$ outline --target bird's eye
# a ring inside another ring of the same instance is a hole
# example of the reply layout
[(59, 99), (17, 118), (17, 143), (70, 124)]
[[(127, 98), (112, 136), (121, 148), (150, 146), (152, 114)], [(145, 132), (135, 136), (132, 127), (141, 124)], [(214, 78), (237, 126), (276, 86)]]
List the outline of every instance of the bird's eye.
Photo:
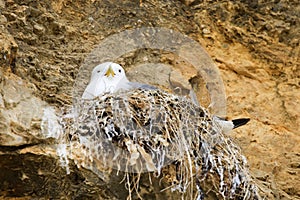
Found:
[(97, 73), (100, 73), (102, 71), (98, 70)]
[(118, 73), (121, 73), (121, 69), (117, 70), (120, 72)]

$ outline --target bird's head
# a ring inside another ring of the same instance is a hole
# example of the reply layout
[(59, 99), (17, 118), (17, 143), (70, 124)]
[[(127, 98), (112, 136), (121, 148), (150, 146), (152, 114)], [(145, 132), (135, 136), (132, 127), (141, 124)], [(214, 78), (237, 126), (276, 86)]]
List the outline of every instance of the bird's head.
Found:
[(118, 64), (111, 62), (105, 62), (95, 67), (92, 72), (91, 81), (99, 78), (102, 79), (112, 80), (115, 82), (117, 82), (123, 78), (126, 77), (124, 69)]
[(126, 88), (127, 83), (129, 82), (126, 77), (124, 69), (118, 64), (111, 62), (106, 62), (99, 65), (98, 65), (93, 69), (90, 82), (86, 88), (83, 94), (82, 98), (87, 99), (91, 99), (95, 97), (103, 94), (107, 92), (112, 93), (117, 91), (122, 88)]

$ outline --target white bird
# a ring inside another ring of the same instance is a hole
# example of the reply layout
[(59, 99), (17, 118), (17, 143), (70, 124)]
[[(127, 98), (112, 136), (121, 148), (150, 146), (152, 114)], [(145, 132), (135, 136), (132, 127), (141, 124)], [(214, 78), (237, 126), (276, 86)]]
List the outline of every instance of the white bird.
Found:
[[(158, 89), (155, 87), (150, 85), (139, 83), (134, 82), (130, 82), (127, 78), (124, 69), (120, 65), (112, 62), (106, 62), (96, 66), (94, 69), (93, 69), (90, 82), (86, 88), (82, 96), (83, 99), (93, 99), (106, 93), (114, 93), (120, 90), (127, 90), (139, 88), (148, 89)], [(223, 133), (228, 133), (232, 130), (247, 123), (251, 119), (247, 118), (243, 118), (231, 120), (227, 120), (223, 118), (217, 116), (213, 116), (214, 122), (221, 128)], [(192, 89), (190, 92), (190, 97), (195, 105), (200, 106), (198, 101), (196, 95)]]
[(250, 121), (250, 119), (248, 118), (240, 118), (232, 120), (227, 120), (223, 118), (217, 116), (213, 116), (213, 119), (216, 124), (221, 127), (223, 133), (228, 133), (232, 130), (241, 126), (244, 125)]
[(126, 77), (124, 69), (118, 64), (111, 62), (106, 62), (99, 65), (98, 65), (93, 69), (90, 82), (86, 88), (82, 96), (83, 99), (92, 99), (99, 96), (103, 95), (105, 93), (112, 93), (116, 92), (120, 90), (127, 90), (139, 88), (150, 89), (156, 89), (156, 87), (150, 85), (139, 83), (134, 82), (130, 82)]

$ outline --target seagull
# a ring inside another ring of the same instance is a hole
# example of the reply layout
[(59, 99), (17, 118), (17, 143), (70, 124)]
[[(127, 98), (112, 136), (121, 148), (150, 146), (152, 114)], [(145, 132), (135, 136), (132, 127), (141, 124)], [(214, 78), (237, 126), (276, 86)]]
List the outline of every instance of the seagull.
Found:
[(121, 90), (127, 90), (140, 88), (145, 89), (156, 89), (156, 87), (150, 85), (134, 82), (130, 82), (127, 78), (125, 72), (125, 70), (118, 64), (111, 62), (107, 62), (100, 64), (95, 67), (92, 72), (91, 79), (82, 96), (82, 99), (93, 99), (102, 95), (106, 93), (113, 93), (117, 92)]
[[(113, 93), (117, 92), (121, 90), (144, 89), (152, 90), (153, 89), (158, 89), (155, 87), (150, 85), (134, 82), (130, 82), (127, 78), (124, 69), (118, 64), (111, 62), (106, 62), (98, 65), (93, 69), (90, 82), (86, 88), (82, 96), (83, 99), (93, 99), (102, 95), (106, 93)], [(228, 133), (232, 130), (248, 123), (250, 119), (248, 118), (242, 118), (231, 120), (227, 120), (223, 118), (217, 116), (213, 116), (214, 121), (221, 129), (223, 133)], [(194, 91), (190, 89), (190, 97), (192, 101), (196, 106), (200, 106), (199, 102)]]

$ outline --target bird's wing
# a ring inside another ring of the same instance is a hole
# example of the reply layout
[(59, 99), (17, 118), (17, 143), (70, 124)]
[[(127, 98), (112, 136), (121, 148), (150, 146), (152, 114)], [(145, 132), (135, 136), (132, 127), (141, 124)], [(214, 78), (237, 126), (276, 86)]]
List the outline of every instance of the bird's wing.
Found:
[(105, 85), (104, 81), (100, 80), (102, 79), (102, 77), (98, 77), (91, 80), (91, 81), (86, 88), (82, 96), (83, 99), (92, 99), (99, 95), (100, 94), (104, 92), (105, 92)]
[(144, 89), (153, 90), (157, 89), (157, 87), (151, 85), (135, 82), (130, 82), (130, 85), (134, 88)]
[(246, 124), (247, 123), (248, 123), (250, 119), (248, 118), (242, 118), (231, 120), (227, 120), (223, 118), (217, 116), (213, 116), (213, 120), (222, 128), (223, 133), (227, 133), (234, 129)]
[(159, 88), (156, 87), (151, 85), (135, 82), (127, 82), (126, 86), (125, 84), (123, 89), (131, 90), (132, 89), (142, 89), (151, 90), (155, 90)]
[(236, 119), (232, 120), (234, 127), (234, 129), (246, 124), (250, 121), (250, 118), (238, 118), (240, 119)]

